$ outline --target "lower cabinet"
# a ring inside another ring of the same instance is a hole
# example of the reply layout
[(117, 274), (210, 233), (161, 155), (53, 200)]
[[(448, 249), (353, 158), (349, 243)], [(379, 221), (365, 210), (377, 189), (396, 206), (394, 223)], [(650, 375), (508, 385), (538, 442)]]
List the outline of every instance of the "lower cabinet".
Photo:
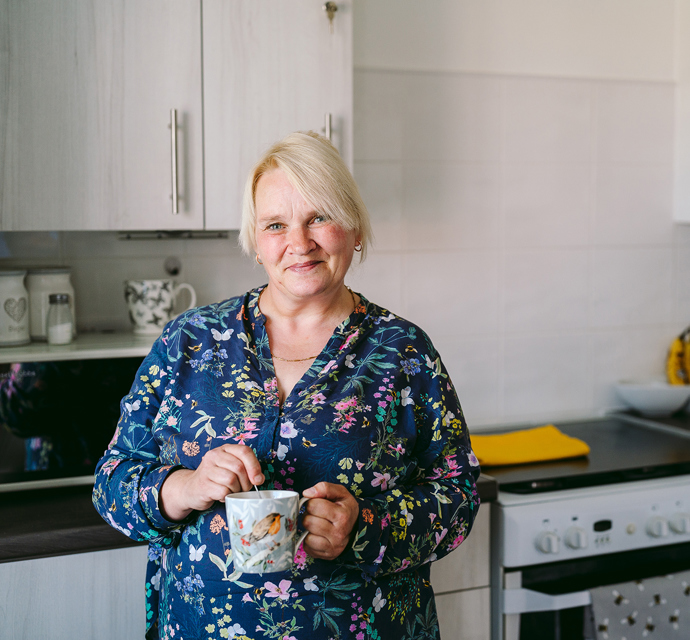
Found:
[(121, 549), (4, 563), (0, 567), (0, 640), (10, 640), (36, 638), (49, 638), (53, 640), (72, 640), (76, 638), (97, 638), (101, 640), (121, 640), (127, 638), (143, 638), (145, 631), (145, 581), (147, 546), (138, 546)]
[[(121, 549), (5, 563), (0, 564), (0, 640), (13, 640), (21, 638), (49, 638), (53, 640), (71, 640), (75, 638), (96, 638), (103, 640), (145, 637), (145, 580), (147, 547), (143, 545)], [(432, 565), (431, 580), (435, 593), (442, 640), (490, 640), (489, 539), (489, 505), (480, 510), (469, 539), (448, 556)]]
[(491, 635), (490, 614), (490, 587), (478, 588), (444, 594), (437, 596), (436, 601), (440, 630), (441, 640), (489, 640)]
[(490, 505), (486, 504), (480, 509), (469, 537), (459, 548), (444, 558), (432, 564), (431, 581), (435, 592), (440, 631), (442, 640), (491, 640), (490, 593)]

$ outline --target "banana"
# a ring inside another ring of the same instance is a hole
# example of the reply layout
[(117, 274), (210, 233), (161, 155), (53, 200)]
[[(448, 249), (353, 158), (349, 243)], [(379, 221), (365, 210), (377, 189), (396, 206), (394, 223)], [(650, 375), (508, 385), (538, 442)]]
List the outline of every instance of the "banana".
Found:
[(681, 336), (675, 338), (671, 344), (668, 353), (666, 365), (667, 381), (672, 385), (681, 385), (688, 384), (688, 370), (686, 369), (687, 353), (690, 349), (686, 349), (686, 343), (681, 334)]
[(690, 327), (688, 327), (677, 337), (673, 341), (670, 346), (667, 358), (666, 368), (667, 378), (668, 382), (673, 385), (686, 385), (690, 384)]
[(683, 347), (682, 364), (684, 375), (684, 384), (690, 384), (690, 327), (681, 334), (680, 338), (683, 343)]

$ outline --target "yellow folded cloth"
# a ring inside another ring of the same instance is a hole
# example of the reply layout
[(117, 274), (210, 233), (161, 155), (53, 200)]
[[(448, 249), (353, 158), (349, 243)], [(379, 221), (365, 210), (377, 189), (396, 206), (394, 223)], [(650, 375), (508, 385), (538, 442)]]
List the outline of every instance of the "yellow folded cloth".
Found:
[(484, 466), (495, 466), (512, 465), (585, 456), (589, 453), (590, 447), (582, 440), (568, 436), (560, 431), (553, 424), (539, 427), (495, 435), (471, 435), (471, 442), (473, 450), (480, 464)]

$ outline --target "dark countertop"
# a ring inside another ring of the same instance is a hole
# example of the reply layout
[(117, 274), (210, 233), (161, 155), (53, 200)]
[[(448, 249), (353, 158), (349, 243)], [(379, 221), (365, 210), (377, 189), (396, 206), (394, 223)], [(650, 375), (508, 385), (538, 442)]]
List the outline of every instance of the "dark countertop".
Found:
[[(144, 543), (136, 543), (105, 523), (91, 504), (91, 486), (72, 487), (0, 494), (0, 562), (34, 559), (74, 553), (91, 552), (125, 547)], [(490, 476), (481, 475), (478, 484), (480, 499), (485, 503), (495, 500), (497, 493), (497, 484)]]
[(24, 491), (0, 494), (0, 562), (40, 558), (75, 553), (98, 551), (130, 546), (137, 544), (105, 523), (92, 505), (91, 498), (92, 486), (83, 486)]

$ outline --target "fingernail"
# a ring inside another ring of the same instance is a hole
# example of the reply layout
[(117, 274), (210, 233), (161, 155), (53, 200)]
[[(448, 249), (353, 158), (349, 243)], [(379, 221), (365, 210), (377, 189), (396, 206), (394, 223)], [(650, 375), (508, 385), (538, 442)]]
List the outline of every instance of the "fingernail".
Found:
[(303, 496), (310, 497), (314, 495), (315, 494), (315, 490), (312, 488), (308, 488), (303, 491)]

